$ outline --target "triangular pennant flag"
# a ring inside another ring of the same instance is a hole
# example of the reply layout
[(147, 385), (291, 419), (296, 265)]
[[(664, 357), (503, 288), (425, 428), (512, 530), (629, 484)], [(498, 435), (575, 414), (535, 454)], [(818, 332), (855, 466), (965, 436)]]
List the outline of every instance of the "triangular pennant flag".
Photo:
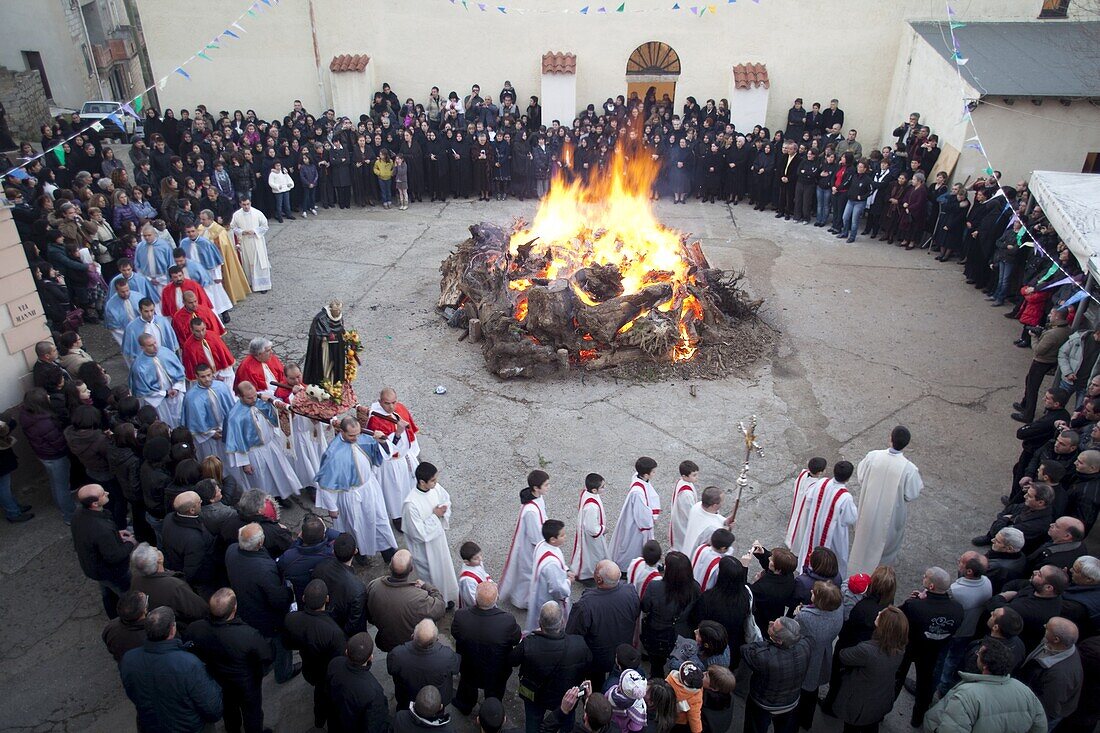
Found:
[(678, 3), (675, 3), (672, 8), (672, 10), (680, 10), (680, 7)]
[(953, 8), (949, 5), (948, 4), (947, 9), (948, 15), (953, 18), (956, 14)]
[(606, 7), (601, 6), (598, 10), (597, 12), (600, 13), (606, 13), (607, 11)]
[(966, 27), (966, 23), (954, 21), (949, 21), (949, 29), (954, 30)]
[[(976, 135), (975, 135), (967, 139), (967, 142), (974, 141), (978, 141), (980, 136)], [(968, 110), (969, 112), (969, 107)]]
[(215, 50), (220, 49), (220, 48), (221, 47), (216, 44), (212, 43), (208, 43), (207, 45), (206, 43), (205, 49), (211, 50)]
[(262, 2), (266, 5), (270, 7), (271, 5), (271, 0), (262, 0)]
[(241, 32), (242, 34), (248, 32), (237, 22), (235, 22), (231, 24), (233, 28), (234, 28)]
[(228, 36), (235, 39), (239, 39), (238, 35), (232, 31), (228, 29), (226, 29), (223, 33), (223, 35)]
[(247, 12), (248, 15), (252, 17), (256, 17), (256, 14), (254, 10), (253, 9), (249, 9)]
[(189, 80), (191, 78), (189, 73), (185, 71), (182, 67), (176, 67), (175, 72), (184, 78)]
[(90, 126), (93, 130), (97, 132), (101, 132), (103, 129), (103, 125), (99, 122), (97, 121)]
[(714, 14), (716, 13), (716, 6), (712, 4), (707, 6), (707, 10), (711, 13)]
[(587, 14), (589, 10), (589, 6), (585, 6), (580, 9), (580, 13), (585, 15)]
[(621, 13), (625, 11), (625, 2), (621, 4), (616, 8), (616, 12), (617, 12)]
[(199, 51), (196, 55), (196, 56), (204, 59), (210, 61), (214, 60), (206, 54), (205, 51)]
[(158, 89), (162, 91), (166, 88), (168, 81), (168, 76), (161, 78), (158, 82)]
[(132, 106), (128, 103), (121, 104), (121, 109), (127, 114), (128, 114), (138, 120), (139, 116)]
[(995, 171), (994, 170), (991, 166), (987, 166), (985, 169), (985, 174), (990, 176), (994, 175)]
[(61, 165), (65, 165), (66, 159), (66, 155), (64, 149), (60, 143), (51, 150)]
[(502, 14), (506, 14), (506, 8), (503, 6), (498, 6), (497, 8)]
[(693, 15), (697, 15), (698, 13), (698, 8), (697, 6), (693, 6), (689, 9)]
[(964, 66), (967, 64), (969, 59), (961, 56), (956, 58), (956, 63), (960, 66)]
[(486, 4), (480, 3), (478, 3), (478, 7), (480, 11), (484, 12), (486, 9)]
[(139, 95), (134, 101), (133, 106), (134, 110), (139, 114), (141, 113), (144, 105), (143, 100), (143, 95)]
[(124, 125), (121, 119), (114, 113), (107, 115), (106, 119), (115, 125), (120, 129), (124, 129)]

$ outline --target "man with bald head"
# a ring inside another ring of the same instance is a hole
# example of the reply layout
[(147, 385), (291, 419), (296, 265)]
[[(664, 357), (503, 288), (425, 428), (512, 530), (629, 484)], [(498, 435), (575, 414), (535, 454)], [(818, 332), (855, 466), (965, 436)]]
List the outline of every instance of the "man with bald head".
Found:
[(1051, 618), (1062, 614), (1063, 594), (1069, 583), (1068, 574), (1060, 568), (1050, 565), (1045, 565), (1033, 571), (1029, 579), (1016, 581), (1005, 585), (1007, 589), (994, 596), (987, 605), (987, 609), (991, 611), (1000, 607), (1007, 607), (1017, 612), (1023, 620), (1023, 628), (1019, 635), (1027, 649), (1031, 649), (1040, 642), (1046, 622)]
[(103, 605), (108, 618), (113, 619), (117, 616), (116, 607), (120, 597), (130, 587), (129, 558), (134, 546), (133, 536), (127, 531), (116, 526), (110, 511), (103, 511), (110, 499), (109, 493), (99, 484), (90, 484), (80, 488), (76, 496), (79, 506), (74, 515), (70, 526), (71, 534), (81, 568), (85, 575), (100, 585)]
[(381, 483), (387, 511), (399, 531), (401, 531), (402, 508), (406, 497), (416, 486), (415, 471), (417, 467), (420, 448), (417, 438), (418, 428), (406, 406), (399, 402), (396, 391), (391, 387), (381, 389), (378, 400), (371, 404), (367, 430), (379, 431), (387, 436), (392, 460), (387, 462), (381, 467), (379, 479)]
[(421, 580), (411, 578), (413, 568), (412, 557), (408, 550), (400, 549), (390, 559), (390, 571), (388, 575), (371, 581), (367, 588), (367, 618), (378, 627), (375, 640), (378, 648), (387, 653), (410, 639), (416, 624), (426, 618), (438, 622), (446, 613), (446, 604), (439, 590)]
[(301, 668), (294, 668), (292, 654), (284, 645), (280, 637), (285, 617), (294, 598), (293, 590), (283, 583), (276, 564), (264, 547), (265, 535), (261, 526), (255, 522), (242, 526), (238, 531), (238, 542), (230, 545), (226, 552), (225, 563), (230, 585), (236, 595), (241, 618), (267, 639), (273, 650), (276, 682), (283, 683), (294, 677)]
[(484, 690), (484, 697), (502, 699), (511, 671), (510, 654), (522, 636), (519, 625), (511, 614), (498, 608), (498, 586), (493, 580), (478, 583), (475, 594), (476, 605), (459, 609), (454, 616), (451, 629), (457, 651), (461, 657), (460, 680), (453, 702), (455, 709), (468, 716), (478, 701), (478, 690)]
[(1081, 520), (1071, 516), (1061, 516), (1051, 523), (1048, 530), (1049, 541), (1030, 554), (1027, 559), (1027, 569), (1034, 570), (1045, 565), (1052, 565), (1067, 571), (1078, 557), (1088, 554), (1088, 549), (1084, 541), (1085, 533), (1085, 525)]
[(185, 491), (177, 496), (173, 504), (174, 511), (165, 516), (162, 532), (162, 542), (160, 548), (164, 554), (166, 568), (183, 574), (184, 579), (202, 596), (207, 597), (223, 582), (215, 556), (215, 539), (200, 516), (202, 501), (195, 491)]
[(936, 686), (934, 672), (941, 652), (961, 625), (964, 617), (964, 609), (960, 603), (950, 597), (951, 576), (943, 568), (931, 567), (924, 572), (921, 590), (912, 592), (910, 596), (900, 607), (909, 622), (909, 639), (902, 662), (897, 672), (895, 691), (900, 692), (911, 665), (916, 666), (916, 684), (913, 709), (910, 722), (913, 727), (918, 728), (923, 724), (924, 716), (930, 705)]
[(459, 657), (453, 650), (439, 642), (437, 625), (430, 619), (422, 619), (414, 629), (411, 640), (392, 650), (387, 657), (387, 669), (394, 682), (394, 693), (398, 710), (406, 709), (423, 687), (432, 686), (440, 691), (441, 701), (444, 706), (450, 703), (454, 695), (453, 677), (459, 672)]
[(622, 582), (619, 565), (610, 560), (604, 560), (597, 564), (595, 576), (596, 587), (585, 590), (571, 612), (566, 633), (581, 635), (592, 653), (592, 660), (586, 673), (587, 678), (592, 681), (593, 689), (602, 689), (605, 676), (615, 667), (615, 651), (619, 644), (632, 644), (640, 610), (640, 600), (636, 589), (633, 584)]
[(1100, 450), (1089, 449), (1084, 451), (1078, 456), (1075, 464), (1076, 474), (1073, 481), (1067, 484), (1066, 491), (1065, 513), (1081, 521), (1084, 527), (1083, 536), (1089, 536), (1100, 512)]
[(314, 724), (316, 728), (325, 728), (328, 718), (328, 694), (326, 686), (327, 669), (331, 660), (341, 655), (345, 649), (346, 638), (342, 629), (326, 610), (329, 598), (327, 585), (322, 580), (314, 579), (306, 585), (299, 609), (291, 612), (285, 617), (282, 637), (287, 649), (298, 649), (302, 658), (302, 673), (305, 680), (314, 687)]
[(223, 719), (227, 733), (239, 733), (242, 729), (247, 733), (259, 733), (263, 732), (262, 681), (267, 666), (274, 661), (271, 644), (253, 628), (237, 617), (237, 600), (232, 588), (221, 588), (213, 593), (209, 602), (209, 618), (199, 620), (188, 626), (183, 638), (193, 644), (193, 651), (205, 664), (208, 672), (223, 689)]
[(1066, 618), (1055, 616), (1047, 621), (1042, 642), (1027, 658), (1015, 676), (1029, 686), (1039, 699), (1046, 713), (1048, 730), (1053, 730), (1062, 719), (1074, 712), (1080, 699), (1084, 678), (1081, 659), (1076, 647), (1079, 635), (1077, 626)]

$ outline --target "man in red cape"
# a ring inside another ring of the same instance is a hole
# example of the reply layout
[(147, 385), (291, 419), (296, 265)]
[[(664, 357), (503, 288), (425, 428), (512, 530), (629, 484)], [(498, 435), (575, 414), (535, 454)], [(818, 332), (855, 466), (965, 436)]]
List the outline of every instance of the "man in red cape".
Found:
[(215, 378), (230, 384), (234, 381), (233, 367), (235, 363), (235, 359), (220, 337), (215, 333), (208, 331), (206, 324), (196, 316), (190, 323), (190, 333), (186, 339), (181, 341), (182, 360), (187, 379), (192, 380), (196, 378), (195, 367), (200, 364), (209, 364), (215, 373)]
[(387, 387), (380, 392), (379, 399), (371, 405), (367, 427), (368, 431), (378, 430), (390, 438), (389, 442), (392, 460), (384, 462), (380, 471), (380, 480), (387, 510), (397, 529), (401, 531), (402, 506), (409, 491), (416, 487), (415, 471), (419, 463), (417, 457), (420, 451), (416, 436), (418, 429), (408, 409), (398, 401), (395, 390)]
[(202, 286), (195, 281), (185, 277), (184, 270), (177, 265), (173, 265), (169, 270), (170, 281), (162, 292), (161, 306), (163, 315), (171, 319), (177, 311), (183, 308), (184, 302), (183, 298), (185, 293), (190, 292), (196, 295), (197, 301), (201, 305), (211, 308), (211, 301)]
[(243, 381), (251, 382), (262, 395), (273, 395), (282, 400), (288, 399), (291, 391), (285, 386), (277, 387), (270, 383), (275, 382), (286, 386), (285, 369), (278, 357), (274, 355), (271, 341), (260, 336), (251, 340), (249, 344), (249, 354), (241, 362), (237, 369), (234, 381), (234, 389)]
[(201, 304), (199, 297), (195, 292), (188, 290), (183, 293), (183, 307), (177, 310), (171, 318), (171, 324), (181, 344), (190, 336), (190, 321), (196, 317), (203, 321), (208, 333), (219, 336), (225, 335), (226, 330), (222, 322), (210, 307)]

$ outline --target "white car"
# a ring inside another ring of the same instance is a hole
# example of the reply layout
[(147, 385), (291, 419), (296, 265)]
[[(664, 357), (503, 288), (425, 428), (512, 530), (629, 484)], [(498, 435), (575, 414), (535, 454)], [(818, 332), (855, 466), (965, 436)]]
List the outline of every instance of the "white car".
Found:
[[(86, 125), (99, 120), (104, 126), (103, 134), (108, 137), (116, 138), (123, 142), (132, 142), (137, 137), (143, 137), (142, 129), (135, 119), (122, 110), (120, 103), (112, 101), (96, 100), (85, 102), (79, 112), (80, 118)], [(117, 124), (107, 120), (108, 116), (113, 114), (122, 122), (124, 127), (120, 130)]]

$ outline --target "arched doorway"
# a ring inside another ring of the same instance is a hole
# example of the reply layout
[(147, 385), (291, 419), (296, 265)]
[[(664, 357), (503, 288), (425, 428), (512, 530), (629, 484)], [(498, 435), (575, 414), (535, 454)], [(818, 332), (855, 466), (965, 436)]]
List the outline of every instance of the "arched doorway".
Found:
[(637, 47), (629, 57), (626, 68), (627, 90), (628, 98), (635, 93), (643, 100), (649, 87), (655, 87), (657, 99), (661, 100), (665, 94), (675, 103), (676, 82), (681, 71), (680, 59), (675, 50), (667, 44), (659, 41), (649, 41)]

